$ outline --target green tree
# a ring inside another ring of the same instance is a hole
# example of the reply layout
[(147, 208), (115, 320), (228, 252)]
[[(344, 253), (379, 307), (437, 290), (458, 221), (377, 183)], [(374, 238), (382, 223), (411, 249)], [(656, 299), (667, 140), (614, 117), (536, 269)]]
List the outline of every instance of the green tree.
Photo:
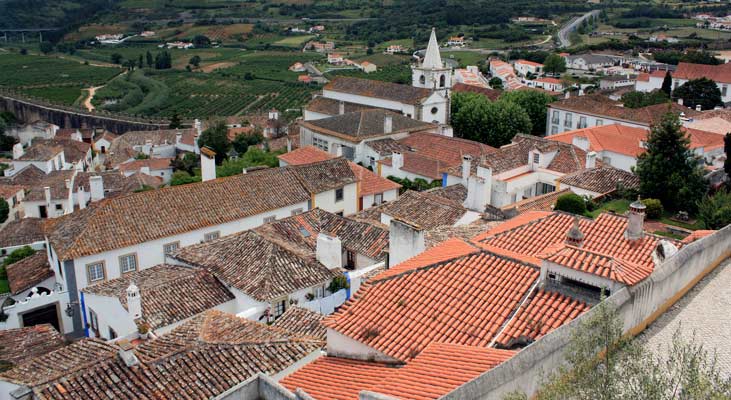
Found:
[(24, 246), (11, 252), (3, 261), (1, 265), (3, 268), (3, 274), (4, 272), (4, 267), (19, 261), (32, 255), (37, 252), (29, 246)]
[(207, 36), (203, 35), (196, 35), (192, 40), (193, 45), (196, 47), (206, 47), (210, 46), (211, 42), (209, 38)]
[(5, 222), (8, 218), (10, 209), (9, 205), (5, 199), (0, 197), (0, 223), (1, 223)]
[(670, 101), (670, 98), (661, 90), (655, 90), (651, 92), (644, 92), (634, 91), (628, 92), (622, 95), (621, 100), (624, 106), (628, 108), (639, 108), (657, 104), (665, 103)]
[(152, 55), (149, 50), (146, 53), (146, 63), (148, 68), (152, 68), (154, 64), (154, 60)]
[(175, 112), (172, 116), (170, 120), (169, 127), (169, 129), (177, 129), (182, 128), (182, 124), (179, 116), (177, 112)]
[(544, 71), (547, 73), (557, 74), (562, 73), (566, 71), (566, 63), (564, 58), (559, 55), (555, 54), (551, 54), (546, 57), (544, 64)]
[(459, 106), (459, 111), (452, 116), (452, 124), (457, 136), (481, 142), (496, 147), (508, 144), (517, 133), (530, 133), (532, 129), (531, 121), (526, 111), (515, 103), (504, 101), (490, 102), (485, 96), (474, 96)]
[(536, 135), (542, 135), (546, 132), (547, 109), (548, 105), (556, 100), (554, 97), (544, 92), (531, 90), (517, 90), (503, 93), (500, 97), (500, 101), (506, 101), (515, 103), (526, 111), (532, 123), (532, 133)]
[(121, 54), (117, 53), (113, 53), (110, 57), (112, 63), (117, 64), (121, 64), (123, 58)]
[(489, 86), (493, 89), (498, 90), (502, 90), (503, 88), (503, 84), (502, 80), (498, 77), (494, 77), (489, 80)]
[(200, 182), (202, 177), (198, 175), (192, 176), (188, 172), (182, 171), (175, 171), (171, 177), (170, 186), (175, 186), (187, 184), (191, 183)]
[(722, 189), (712, 196), (705, 196), (698, 206), (698, 218), (706, 229), (720, 229), (731, 223), (731, 194), (726, 189)]
[(258, 144), (264, 141), (264, 137), (259, 133), (252, 134), (241, 134), (236, 136), (232, 142), (233, 149), (240, 154), (245, 154), (250, 146)]
[(276, 167), (279, 165), (279, 161), (277, 157), (278, 153), (266, 151), (260, 149), (256, 147), (249, 147), (244, 155), (236, 159), (231, 159), (223, 161), (222, 165), (217, 170), (217, 177), (223, 177), (241, 174), (244, 168), (248, 168), (257, 166)]
[(213, 150), (216, 154), (216, 163), (220, 165), (225, 158), (231, 146), (231, 144), (228, 138), (228, 129), (223, 121), (216, 121), (214, 125), (202, 132), (198, 143), (200, 147), (206, 146)]
[(669, 112), (663, 116), (660, 122), (652, 126), (651, 131), (647, 139), (646, 152), (639, 156), (634, 171), (640, 180), (640, 193), (647, 198), (655, 198), (660, 200), (664, 207), (671, 210), (695, 211), (697, 203), (702, 197), (706, 189), (701, 168), (689, 147), (690, 140), (683, 131), (678, 115)]
[(727, 133), (724, 137), (724, 149), (726, 157), (724, 164), (724, 171), (727, 175), (727, 179), (731, 179), (731, 133)]
[(485, 100), (489, 103), (489, 99), (481, 94), (468, 92), (454, 92), (452, 96), (450, 104), (451, 104), (450, 115), (454, 116), (458, 113), (463, 105), (473, 101), (481, 101)]
[(664, 94), (665, 93), (668, 98), (671, 96), (672, 88), (672, 77), (670, 71), (667, 71), (664, 78), (662, 83), (661, 90)]
[(721, 93), (715, 82), (705, 77), (689, 81), (680, 86), (673, 91), (673, 97), (676, 99), (682, 99), (685, 106), (693, 108), (697, 105), (701, 106), (703, 110), (708, 110), (723, 105)]
[(181, 158), (177, 158), (170, 163), (176, 171), (183, 171), (188, 173), (188, 175), (195, 175), (194, 170), (199, 167), (200, 161), (199, 157), (193, 153), (187, 153)]
[(189, 64), (192, 65), (197, 68), (198, 67), (199, 67), (201, 61), (201, 57), (197, 55), (194, 56), (189, 59)]
[(586, 207), (586, 203), (584, 199), (580, 196), (576, 194), (572, 193), (568, 193), (558, 197), (556, 201), (554, 209), (571, 213), (579, 215), (584, 215), (587, 211)]
[(137, 68), (142, 69), (144, 66), (144, 59), (142, 54), (140, 54), (138, 58)]
[(39, 44), (39, 49), (43, 54), (47, 54), (52, 52), (54, 47), (52, 43), (45, 41), (44, 41)]

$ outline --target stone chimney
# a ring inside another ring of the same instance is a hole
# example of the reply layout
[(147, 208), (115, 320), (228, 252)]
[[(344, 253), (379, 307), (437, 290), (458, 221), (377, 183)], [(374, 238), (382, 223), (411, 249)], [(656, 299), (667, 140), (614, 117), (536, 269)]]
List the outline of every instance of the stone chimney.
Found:
[(589, 151), (590, 143), (587, 137), (576, 135), (572, 138), (572, 145), (581, 149), (585, 151)]
[(83, 188), (83, 186), (79, 186), (77, 190), (77, 201), (79, 205), (79, 209), (85, 209), (86, 207), (86, 199), (85, 194)]
[(341, 241), (338, 237), (329, 235), (320, 231), (317, 237), (316, 248), (316, 259), (322, 264), (329, 269), (336, 269), (342, 267), (342, 245)]
[(292, 150), (292, 142), (290, 138), (288, 137), (287, 136), (286, 143), (287, 152), (291, 152)]
[(468, 183), (468, 179), (471, 173), (472, 156), (470, 155), (463, 155), (462, 160), (462, 176), (463, 186), (467, 186)]
[(23, 156), (24, 154), (24, 150), (22, 144), (18, 143), (14, 144), (12, 150), (12, 155), (13, 159), (17, 159)]
[(467, 182), (467, 197), (464, 204), (465, 207), (471, 210), (479, 212), (484, 212), (487, 206), (491, 201), (492, 177), (492, 173), (491, 169), (478, 165), (476, 176), (469, 176)]
[(389, 252), (388, 269), (400, 263), (421, 253), (426, 249), (425, 244), (425, 237), (423, 229), (402, 220), (391, 218), (389, 228)]
[(678, 98), (677, 100), (677, 104), (681, 105), (682, 107), (683, 103), (683, 99), (682, 98)]
[(130, 342), (125, 339), (123, 339), (116, 342), (119, 347), (119, 353), (118, 351), (119, 356), (124, 362), (127, 367), (132, 367), (138, 365), (139, 361), (135, 355), (133, 350), (134, 348)]
[(393, 132), (393, 117), (390, 115), (385, 115), (384, 118), (384, 133), (388, 134)]
[(695, 108), (695, 110), (699, 112), (702, 111), (702, 106), (699, 104), (697, 104)]
[(636, 240), (644, 238), (644, 219), (646, 206), (641, 201), (640, 197), (638, 195), (638, 199), (634, 202), (630, 204), (629, 209), (627, 213), (628, 221), (627, 227), (624, 234), (624, 237), (629, 240)]
[(94, 202), (104, 199), (104, 189), (103, 180), (101, 176), (96, 175), (89, 178), (91, 201)]
[(132, 280), (126, 290), (127, 300), (127, 306), (129, 314), (131, 315), (133, 319), (138, 319), (142, 317), (141, 295), (139, 289)]
[(201, 156), (201, 165), (202, 181), (208, 181), (216, 179), (216, 163), (215, 159), (216, 153), (208, 147), (203, 147), (200, 152)]
[(400, 170), (403, 166), (403, 154), (397, 151), (393, 151), (391, 156), (392, 166), (393, 170)]
[(586, 158), (585, 167), (588, 168), (595, 168), (596, 166), (596, 160), (597, 156), (596, 152), (592, 151), (591, 151), (586, 154)]
[(343, 115), (345, 112), (345, 102), (343, 101), (339, 101), (338, 106), (338, 113), (339, 115)]
[(572, 226), (569, 230), (566, 235), (565, 244), (577, 247), (582, 247), (584, 239), (584, 235), (580, 229), (579, 223), (580, 221), (578, 216), (574, 217), (574, 222)]

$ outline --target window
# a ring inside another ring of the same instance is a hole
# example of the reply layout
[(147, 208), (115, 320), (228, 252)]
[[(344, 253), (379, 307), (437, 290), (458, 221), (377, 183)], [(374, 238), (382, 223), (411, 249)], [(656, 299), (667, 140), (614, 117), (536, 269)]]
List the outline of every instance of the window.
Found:
[(553, 135), (558, 134), (558, 126), (554, 125), (553, 125), (551, 129), (551, 134)]
[(440, 87), (445, 87), (446, 85), (446, 77), (443, 75), (441, 75), (440, 78)]
[(587, 120), (585, 116), (581, 116), (579, 120), (579, 124), (578, 127), (579, 129), (588, 127), (587, 126)]
[(218, 231), (214, 231), (216, 232), (212, 232), (204, 234), (204, 242), (208, 242), (219, 238), (220, 236), (220, 232)]
[(596, 126), (602, 126), (603, 124), (603, 120), (601, 119), (597, 119), (595, 125)]
[(274, 317), (277, 318), (283, 314), (286, 310), (286, 299), (281, 299), (283, 300), (276, 301), (274, 307)]
[(536, 184), (536, 191), (535, 195), (537, 196), (556, 191), (555, 190), (555, 186), (550, 184), (539, 182), (537, 183)]
[(552, 116), (552, 124), (559, 124), (559, 111), (555, 110), (554, 109)]
[(425, 75), (421, 75), (419, 78), (419, 81), (421, 85), (424, 85), (426, 81)]
[(63, 210), (63, 205), (61, 204), (56, 204), (55, 207), (56, 210)]
[(339, 188), (335, 190), (335, 201), (338, 202), (343, 200), (344, 196), (344, 190), (343, 188)]
[(344, 212), (342, 211), (338, 211), (340, 212), (336, 212), (335, 214), (341, 217), (345, 216), (344, 215)]
[(92, 263), (87, 265), (87, 279), (89, 283), (92, 283), (105, 280), (105, 271), (104, 262), (100, 261), (101, 262)]
[(328, 152), (329, 150), (329, 145), (327, 141), (322, 139), (318, 137), (313, 137), (313, 145), (323, 151)]
[(137, 259), (136, 254), (130, 254), (124, 255), (119, 257), (120, 270), (122, 274), (134, 271), (137, 269)]
[(374, 195), (374, 205), (379, 205), (383, 203), (383, 194), (381, 193)]
[(292, 210), (291, 213), (292, 216), (300, 214), (304, 211), (303, 210), (302, 208), (299, 208)]
[(93, 330), (98, 334), (98, 317), (95, 311), (93, 311), (90, 307), (89, 309), (89, 327)]
[(316, 287), (313, 294), (316, 299), (323, 298), (324, 296), (324, 287), (320, 286), (321, 287)]
[(438, 108), (436, 107), (432, 107), (431, 109), (431, 113), (433, 114), (437, 114), (438, 112)]
[(564, 126), (570, 128), (572, 125), (572, 113), (566, 113), (564, 121)]
[(533, 153), (532, 159), (534, 160), (532, 161), (534, 164), (538, 164), (540, 161), (540, 154), (538, 153)]
[(611, 157), (608, 157), (604, 156), (606, 157), (602, 157), (602, 161), (604, 164), (611, 165)]
[(109, 329), (109, 340), (112, 340), (117, 338), (118, 336), (116, 332), (110, 326)]
[(165, 255), (170, 254), (179, 249), (180, 243), (181, 242), (176, 241), (176, 242), (165, 244), (163, 246), (163, 250)]
[(268, 216), (264, 218), (263, 222), (266, 223), (270, 223), (276, 221), (276, 216)]

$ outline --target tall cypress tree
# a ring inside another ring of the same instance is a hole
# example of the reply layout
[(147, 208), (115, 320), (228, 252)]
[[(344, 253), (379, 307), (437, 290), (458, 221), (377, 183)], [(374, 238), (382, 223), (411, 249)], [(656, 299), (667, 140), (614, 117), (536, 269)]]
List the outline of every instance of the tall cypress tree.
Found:
[(727, 133), (724, 137), (724, 148), (726, 159), (724, 162), (724, 170), (728, 177), (731, 178), (731, 133)]
[(669, 98), (671, 96), (672, 86), (672, 77), (669, 71), (667, 71), (664, 78), (663, 83), (662, 81), (661, 91), (666, 93)]
[(667, 112), (659, 123), (653, 125), (646, 143), (646, 152), (639, 156), (634, 172), (640, 178), (640, 192), (644, 197), (660, 199), (666, 209), (694, 212), (698, 201), (702, 198), (706, 190), (706, 186), (701, 167), (689, 147), (690, 140), (682, 129), (682, 125), (677, 114)]

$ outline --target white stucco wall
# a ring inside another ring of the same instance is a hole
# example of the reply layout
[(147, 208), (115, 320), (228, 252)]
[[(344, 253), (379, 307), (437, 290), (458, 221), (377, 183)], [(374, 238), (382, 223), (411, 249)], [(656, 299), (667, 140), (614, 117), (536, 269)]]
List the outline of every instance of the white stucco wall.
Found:
[(392, 110), (414, 118), (415, 118), (417, 109), (412, 105), (390, 100), (376, 98), (328, 90), (323, 89), (322, 97), (332, 99), (353, 103), (365, 105)]
[(373, 348), (344, 335), (328, 327), (327, 332), (327, 352), (329, 356), (332, 356), (381, 362), (389, 362), (393, 363), (399, 361)]
[(339, 201), (336, 201), (335, 190), (329, 190), (315, 195), (313, 208), (317, 207), (329, 212), (335, 213), (342, 212), (345, 216), (354, 214), (358, 212), (357, 187), (357, 183), (351, 183), (343, 187), (343, 199)]
[[(554, 108), (549, 106), (547, 117), (546, 136), (550, 135), (578, 129), (578, 125), (581, 117), (586, 117), (586, 127), (592, 127), (601, 125), (618, 124), (634, 127), (647, 128), (647, 126), (639, 123), (612, 118), (606, 116), (587, 114), (589, 113), (581, 113)], [(553, 124), (553, 119), (554, 111), (557, 111), (559, 119), (558, 124)], [(565, 123), (567, 114), (571, 114), (571, 124), (567, 127)], [(554, 131), (554, 127), (557, 129)]]

